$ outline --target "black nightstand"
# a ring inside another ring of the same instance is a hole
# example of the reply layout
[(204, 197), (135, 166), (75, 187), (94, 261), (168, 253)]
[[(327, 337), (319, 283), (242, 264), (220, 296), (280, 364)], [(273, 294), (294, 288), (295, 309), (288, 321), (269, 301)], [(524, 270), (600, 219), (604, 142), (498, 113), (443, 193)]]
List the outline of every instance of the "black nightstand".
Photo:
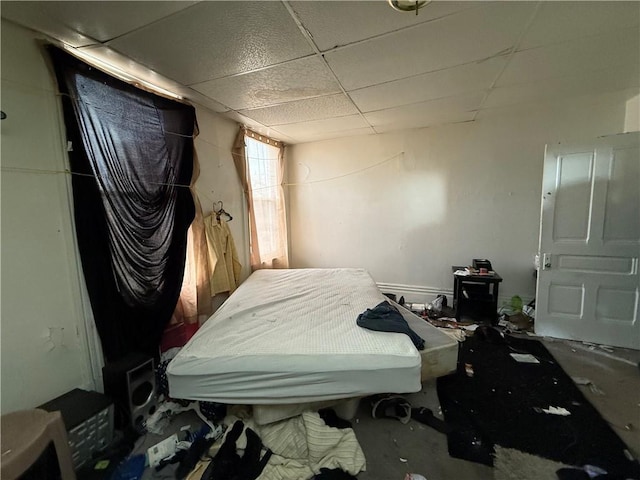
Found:
[(496, 272), (489, 274), (457, 275), (454, 273), (459, 270), (465, 270), (465, 266), (452, 266), (452, 270), (454, 278), (454, 290), (453, 305), (456, 311), (456, 320), (460, 321), (463, 316), (472, 317), (477, 321), (488, 322), (495, 325), (498, 320), (498, 297), (499, 285), (502, 279)]

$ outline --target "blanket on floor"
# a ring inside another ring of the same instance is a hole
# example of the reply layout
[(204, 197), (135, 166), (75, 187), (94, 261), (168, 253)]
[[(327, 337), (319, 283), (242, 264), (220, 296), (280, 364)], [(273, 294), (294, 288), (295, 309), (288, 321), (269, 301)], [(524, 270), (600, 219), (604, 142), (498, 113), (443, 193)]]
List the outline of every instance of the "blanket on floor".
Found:
[[(264, 446), (273, 452), (266, 466), (259, 477), (259, 480), (310, 480), (324, 468), (342, 470), (352, 475), (356, 475), (367, 468), (364, 454), (352, 428), (339, 429), (327, 426), (317, 412), (305, 412), (298, 416), (266, 425), (257, 425), (250, 419), (242, 419), (245, 425), (245, 429), (250, 428), (258, 434)], [(236, 443), (237, 450), (243, 450), (246, 446), (246, 435), (244, 431)], [(228, 416), (223, 423), (232, 426), (238, 417)], [(225, 437), (220, 443), (224, 443)]]

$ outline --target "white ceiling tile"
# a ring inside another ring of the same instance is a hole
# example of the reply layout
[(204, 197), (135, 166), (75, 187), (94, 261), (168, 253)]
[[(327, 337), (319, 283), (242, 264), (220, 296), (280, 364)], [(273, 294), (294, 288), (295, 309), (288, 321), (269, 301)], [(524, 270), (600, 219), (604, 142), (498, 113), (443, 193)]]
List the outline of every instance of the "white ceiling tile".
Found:
[[(281, 1), (257, 1), (154, 2), (104, 2), (2, 2), (2, 17), (75, 46), (147, 82), (152, 83), (269, 136), (291, 143), (467, 121), (477, 117), (479, 107), (488, 111), (510, 105), (561, 101), (572, 96), (591, 95), (629, 88), (640, 89), (640, 2), (471, 2), (435, 1), (417, 15), (393, 11), (385, 1), (297, 1), (289, 4), (321, 50), (334, 73), (316, 55)], [(343, 82), (352, 100), (342, 95), (333, 73)], [(508, 60), (506, 67), (488, 97), (484, 96)], [(520, 38), (518, 50), (511, 58), (507, 54)], [(106, 40), (116, 51), (96, 42)]]
[(298, 142), (298, 140), (283, 134), (272, 128), (268, 128), (266, 132), (261, 132), (256, 130), (256, 132), (270, 137), (274, 139), (282, 142), (286, 145), (292, 145)]
[[(103, 42), (114, 38), (191, 6), (198, 2), (191, 1), (38, 1), (2, 1), (2, 16), (23, 25), (27, 25), (63, 41), (73, 35), (73, 32)], [(73, 46), (87, 45), (88, 43), (74, 41)]]
[(351, 101), (343, 94), (339, 94), (320, 97), (312, 98), (264, 108), (249, 110), (243, 110), (238, 112), (261, 123), (274, 126), (285, 124), (296, 123), (332, 117), (337, 117), (356, 114), (359, 112)]
[(110, 42), (110, 46), (147, 66), (160, 72), (169, 77), (188, 85), (268, 66), (312, 54), (312, 50), (285, 8), (280, 2), (262, 1), (254, 2), (232, 1), (205, 1), (160, 21)]
[(326, 53), (325, 57), (345, 89), (350, 90), (476, 61), (494, 56), (514, 46), (517, 39), (534, 10), (533, 4), (528, 2), (499, 2), (484, 7), (466, 10), (454, 15), (369, 41)]
[(389, 109), (364, 114), (366, 118), (378, 132), (395, 130), (403, 128), (415, 128), (471, 120), (484, 98), (485, 92), (473, 92), (457, 96)]
[(407, 129), (411, 129), (432, 127), (449, 124), (468, 122), (473, 121), (475, 117), (475, 112), (444, 112), (438, 116), (424, 118), (417, 122), (408, 121), (403, 123), (403, 121), (376, 126), (375, 126), (376, 133), (384, 133)]
[(506, 63), (506, 57), (502, 56), (477, 63), (473, 63), (390, 82), (349, 92), (350, 96), (361, 111), (367, 112), (452, 96), (470, 91), (488, 89)]
[(259, 107), (341, 92), (337, 82), (322, 60), (315, 56), (312, 56), (250, 73), (213, 80), (191, 86), (196, 90), (215, 99), (220, 99), (231, 108), (236, 110)]
[(175, 89), (175, 93), (192, 102), (202, 106), (206, 107), (214, 112), (221, 113), (229, 111), (227, 107), (208, 97), (188, 87), (184, 86), (181, 86)]
[(278, 126), (276, 130), (287, 136), (299, 139), (309, 135), (329, 134), (341, 132), (345, 130), (364, 129), (369, 127), (364, 119), (359, 115), (349, 115), (349, 116), (298, 123)]
[(525, 49), (603, 33), (637, 25), (640, 21), (640, 2), (634, 1), (550, 1), (542, 3), (533, 23), (521, 41), (520, 49)]
[(613, 91), (621, 90), (632, 87), (640, 87), (640, 65), (636, 63), (623, 65), (615, 69), (610, 68), (588, 72), (583, 72), (577, 75), (560, 78), (552, 78), (519, 85), (497, 88), (492, 91), (484, 103), (483, 108), (493, 108), (525, 103), (552, 101), (589, 94), (598, 94)]
[(295, 143), (295, 139), (287, 136), (271, 128), (242, 115), (239, 113), (234, 111), (230, 111), (223, 114), (223, 116), (236, 122), (256, 132), (287, 143)]
[[(98, 45), (96, 46), (87, 47), (77, 49), (78, 53), (90, 57), (81, 59), (91, 62), (95, 60), (115, 68), (119, 71), (125, 73), (125, 77), (132, 77), (144, 81), (199, 104), (219, 113), (230, 110), (228, 108), (212, 99), (192, 89), (147, 68), (135, 62), (129, 58), (105, 46)], [(112, 74), (117, 74), (117, 72), (108, 71)], [(100, 64), (93, 64), (100, 68)]]
[(349, 129), (334, 132), (315, 132), (311, 131), (305, 134), (301, 134), (295, 139), (295, 143), (313, 142), (331, 139), (354, 136), (369, 135), (373, 135), (376, 133), (369, 127), (365, 128)]
[(581, 72), (601, 69), (626, 64), (635, 64), (640, 62), (640, 31), (636, 26), (611, 33), (518, 52), (512, 58), (498, 81), (496, 86), (507, 86), (522, 83), (527, 83), (534, 80), (572, 75)]
[(427, 22), (437, 18), (446, 16), (462, 10), (476, 7), (480, 4), (472, 2), (458, 2), (454, 1), (434, 2), (420, 10), (418, 15), (393, 10), (386, 1), (297, 1), (291, 2), (292, 7), (320, 50), (325, 51), (332, 48), (379, 35), (409, 26)]

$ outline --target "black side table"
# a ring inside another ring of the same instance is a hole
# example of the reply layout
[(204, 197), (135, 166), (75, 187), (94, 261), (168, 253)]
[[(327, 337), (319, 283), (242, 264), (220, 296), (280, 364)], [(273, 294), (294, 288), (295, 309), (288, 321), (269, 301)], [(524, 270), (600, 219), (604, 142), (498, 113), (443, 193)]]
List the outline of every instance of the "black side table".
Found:
[(460, 321), (463, 316), (468, 316), (480, 321), (487, 321), (495, 325), (498, 320), (498, 299), (499, 285), (502, 279), (496, 272), (489, 274), (455, 275), (455, 272), (459, 270), (465, 270), (465, 266), (452, 266), (452, 271), (454, 278), (454, 290), (453, 305), (456, 311), (456, 320)]

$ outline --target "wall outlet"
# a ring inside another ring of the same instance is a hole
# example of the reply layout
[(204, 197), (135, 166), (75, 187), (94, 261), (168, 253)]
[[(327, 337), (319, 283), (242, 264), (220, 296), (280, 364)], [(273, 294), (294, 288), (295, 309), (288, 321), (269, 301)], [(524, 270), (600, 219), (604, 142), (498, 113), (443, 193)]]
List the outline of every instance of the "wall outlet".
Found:
[(149, 464), (152, 468), (158, 466), (161, 460), (172, 456), (177, 451), (178, 438), (178, 434), (174, 434), (155, 445), (151, 447), (147, 450), (147, 456)]

